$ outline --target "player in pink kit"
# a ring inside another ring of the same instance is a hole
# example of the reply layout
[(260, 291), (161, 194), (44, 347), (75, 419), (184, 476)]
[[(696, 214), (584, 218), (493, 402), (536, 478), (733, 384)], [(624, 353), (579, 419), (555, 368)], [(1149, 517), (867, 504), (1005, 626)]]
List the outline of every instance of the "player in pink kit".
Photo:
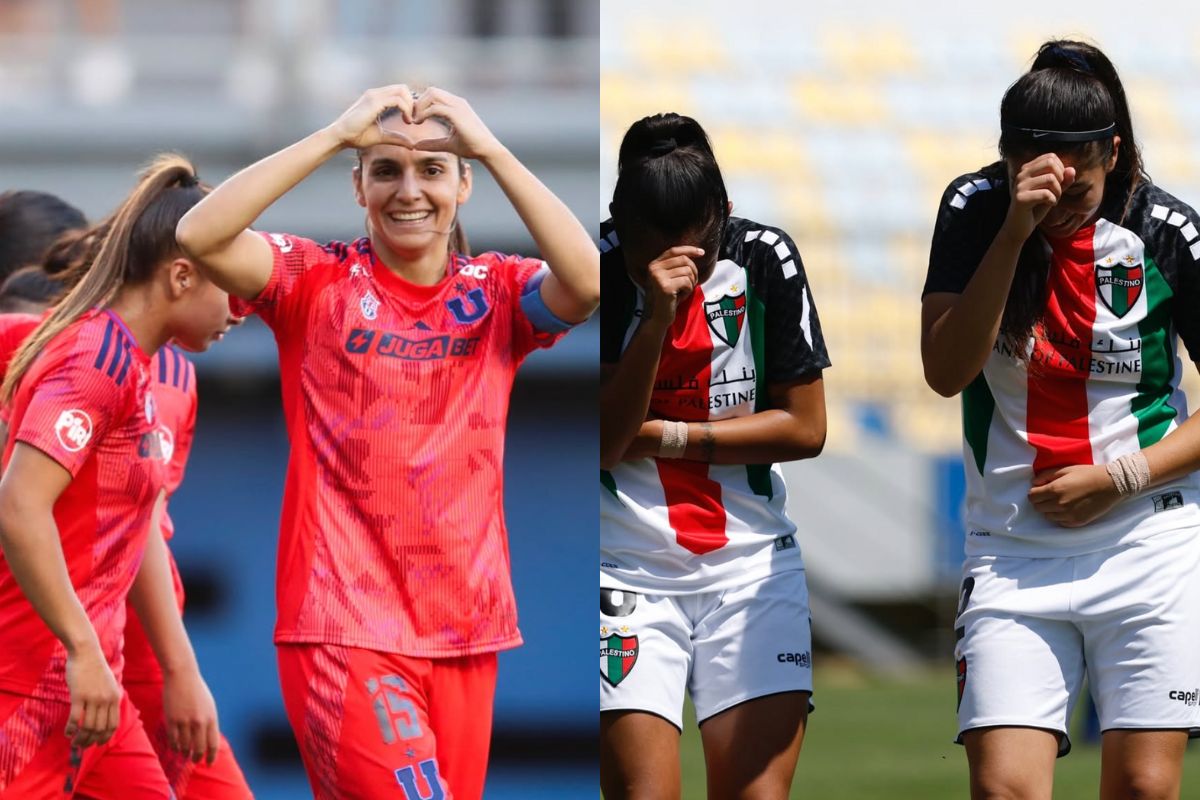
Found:
[(231, 323), (225, 293), (206, 280), (177, 250), (172, 231), (180, 216), (203, 195), (190, 164), (177, 157), (164, 157), (151, 166), (119, 210), (93, 267), (30, 336), (9, 366), (2, 395), (12, 408), (0, 492), (0, 692), (0, 798), (40, 799), (79, 796), (108, 800), (171, 797), (171, 791), (134, 709), (118, 682), (122, 667), (120, 649), (127, 595), (137, 606), (161, 660), (170, 666), (172, 694), (201, 733), (191, 744), (193, 756), (216, 754), (215, 710), (172, 602), (169, 566), (155, 518), (165, 479), (150, 372), (151, 354), (172, 337), (194, 349), (205, 349)]
[[(253, 797), (227, 740), (218, 734), (216, 758), (208, 763), (187, 756), (195, 750), (193, 740), (198, 734), (180, 723), (176, 714), (169, 723), (164, 711), (164, 678), (162, 668), (141, 622), (129, 603), (124, 646), (125, 667), (122, 683), (140, 714), (145, 728), (171, 787), (180, 800), (243, 800)], [(192, 444), (198, 402), (195, 369), (180, 347), (170, 343), (157, 350), (150, 368), (158, 411), (157, 428), (166, 465), (164, 486), (167, 502), (181, 484)], [(184, 588), (168, 544), (166, 553), (179, 614), (184, 612)], [(164, 542), (169, 543), (174, 534), (174, 524), (164, 504), (161, 531)]]
[[(581, 223), (496, 139), (463, 99), (432, 87), (416, 97), (405, 85), (370, 90), (333, 124), (236, 174), (183, 218), (176, 234), (181, 245), (211, 276), (274, 328), (279, 348), (284, 405), (292, 446), (281, 519), (276, 635), (284, 700), (317, 798), (479, 798), (484, 786), (498, 651), (520, 644), (501, 501), (504, 430), (512, 379), (523, 357), (591, 314), (599, 300), (599, 253)], [(345, 147), (358, 149), (359, 163), (353, 171), (355, 197), (366, 210), (368, 238), (323, 246), (292, 235), (255, 233), (247, 228), (266, 208)], [(462, 250), (456, 215), (473, 188), (469, 157), (488, 168), (528, 228), (546, 261), (492, 253), (471, 257)]]
[[(191, 759), (193, 734), (175, 713), (170, 726), (163, 712), (164, 678), (154, 650), (131, 602), (127, 604), (122, 684), (136, 708), (174, 793), (181, 800), (237, 800), (253, 797), (227, 740), (221, 735), (216, 759), (210, 764)], [(97, 245), (107, 232), (107, 221), (62, 237), (49, 249), (44, 266), (22, 268), (0, 286), (0, 308), (7, 301), (12, 283), (30, 269), (42, 274), (25, 278), (16, 294), (32, 313), (0, 313), (0, 381), (18, 347), (45, 316), (47, 308), (84, 276), (97, 256)], [(180, 348), (169, 343), (157, 351), (150, 368), (157, 413), (157, 431), (166, 468), (165, 492), (168, 502), (181, 483), (192, 443), (198, 401), (195, 368)], [(179, 614), (184, 610), (184, 589), (169, 546), (166, 553)], [(174, 535), (174, 524), (164, 504), (161, 529), (165, 543)], [(8, 406), (0, 406), (0, 425), (6, 424)]]

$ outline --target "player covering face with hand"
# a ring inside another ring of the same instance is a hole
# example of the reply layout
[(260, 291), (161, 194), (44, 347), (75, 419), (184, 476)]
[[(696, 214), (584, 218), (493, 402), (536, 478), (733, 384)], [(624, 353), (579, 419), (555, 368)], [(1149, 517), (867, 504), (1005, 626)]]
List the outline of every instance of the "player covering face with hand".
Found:
[(825, 444), (825, 412), (822, 372), (830, 364), (800, 257), (792, 240), (778, 228), (733, 216), (709, 140), (695, 119), (662, 113), (633, 124), (622, 142), (610, 220), (601, 226), (602, 267), (601, 510), (600, 628), (601, 786), (607, 798), (680, 796), (679, 742), (685, 692), (695, 705), (703, 741), (710, 797), (785, 796), (791, 784), (806, 724), (812, 685), (811, 638), (805, 573), (793, 523), (784, 513), (786, 490), (777, 462), (815, 457)]
[(1176, 336), (1194, 357), (1200, 352), (1200, 220), (1189, 206), (1151, 183), (1143, 168), (1121, 82), (1108, 58), (1091, 44), (1053, 40), (1041, 47), (1030, 69), (1007, 90), (1001, 105), (1001, 161), (952, 181), (939, 208), (922, 308), (922, 354), (927, 382), (943, 396), (962, 395), (967, 501), (967, 555), (956, 625), (960, 739), (967, 748), (973, 797), (1049, 798), (1056, 756), (1070, 751), (1067, 724), (1087, 678), (1103, 730), (1101, 798), (1178, 797), (1186, 739), (1200, 732), (1200, 709), (1190, 688), (1200, 685), (1200, 498), (1194, 470), (1200, 465), (1200, 426), (1186, 414)]
[[(370, 90), (332, 124), (228, 179), (179, 223), (178, 240), (216, 282), (237, 297), (236, 308), (259, 314), (276, 333), (291, 451), (281, 522), (276, 640), (285, 702), (317, 798), (479, 798), (483, 792), (498, 651), (519, 645), (502, 506), (503, 440), (509, 393), (518, 364), (535, 348), (548, 346), (591, 313), (599, 301), (598, 252), (580, 223), (496, 138), (463, 99), (433, 87), (418, 94), (398, 85)], [(318, 244), (291, 234), (260, 234), (248, 229), (259, 214), (323, 163), (347, 148), (359, 155), (352, 174), (354, 197), (365, 210), (368, 235), (353, 243)], [(466, 252), (457, 214), (472, 192), (473, 174), (467, 158), (485, 166), (496, 180), (540, 248), (542, 259)]]

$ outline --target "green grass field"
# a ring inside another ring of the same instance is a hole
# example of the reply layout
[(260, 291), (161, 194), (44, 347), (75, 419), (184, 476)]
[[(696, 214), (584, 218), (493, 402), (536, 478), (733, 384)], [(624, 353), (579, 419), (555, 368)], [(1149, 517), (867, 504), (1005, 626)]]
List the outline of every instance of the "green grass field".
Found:
[[(791, 797), (818, 800), (957, 800), (968, 797), (967, 765), (963, 749), (951, 742), (955, 732), (955, 680), (952, 671), (932, 672), (906, 681), (886, 680), (866, 676), (852, 666), (826, 661), (818, 663), (814, 702), (818, 710), (811, 715)], [(1099, 747), (1084, 745), (1075, 735), (1073, 753), (1057, 761), (1055, 797), (1069, 800), (1098, 797)], [(705, 799), (704, 767), (699, 735), (689, 706), (682, 745), (683, 755), (684, 800)], [(1200, 797), (1200, 741), (1190, 748), (1185, 769), (1182, 798)]]

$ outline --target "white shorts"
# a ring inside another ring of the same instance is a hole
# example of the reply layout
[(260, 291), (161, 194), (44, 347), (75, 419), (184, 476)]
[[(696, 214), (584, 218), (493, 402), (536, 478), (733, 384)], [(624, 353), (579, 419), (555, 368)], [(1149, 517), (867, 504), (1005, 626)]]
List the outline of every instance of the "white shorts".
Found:
[(748, 585), (714, 592), (665, 596), (602, 588), (600, 623), (600, 711), (632, 710), (645, 711), (663, 717), (681, 730), (685, 690), (690, 693), (699, 722), (741, 703), (772, 694), (795, 691), (812, 692), (811, 632), (805, 571), (797, 570), (768, 576)]
[(959, 742), (963, 731), (990, 726), (1036, 727), (1061, 733), (1059, 755), (1069, 752), (1068, 724), (1086, 675), (1102, 729), (1187, 729), (1192, 736), (1200, 736), (1200, 534), (1190, 530), (1171, 532), (1095, 553), (1063, 558), (970, 557), (966, 560), (956, 623), (959, 702), (958, 714)]

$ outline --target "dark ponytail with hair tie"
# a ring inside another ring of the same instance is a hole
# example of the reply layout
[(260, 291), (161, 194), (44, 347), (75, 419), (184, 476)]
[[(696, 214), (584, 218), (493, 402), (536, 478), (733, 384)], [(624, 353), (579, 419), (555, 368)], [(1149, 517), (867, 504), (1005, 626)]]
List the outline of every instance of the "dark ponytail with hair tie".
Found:
[(650, 154), (653, 156), (662, 156), (674, 151), (678, 145), (675, 139), (672, 137), (657, 141), (650, 147)]
[(697, 233), (711, 254), (719, 250), (721, 234), (729, 214), (726, 187), (708, 136), (696, 120), (674, 113), (664, 113), (646, 117), (634, 123), (625, 134), (619, 150), (617, 180), (612, 199), (612, 215), (619, 235), (624, 241), (643, 232), (671, 238)]

